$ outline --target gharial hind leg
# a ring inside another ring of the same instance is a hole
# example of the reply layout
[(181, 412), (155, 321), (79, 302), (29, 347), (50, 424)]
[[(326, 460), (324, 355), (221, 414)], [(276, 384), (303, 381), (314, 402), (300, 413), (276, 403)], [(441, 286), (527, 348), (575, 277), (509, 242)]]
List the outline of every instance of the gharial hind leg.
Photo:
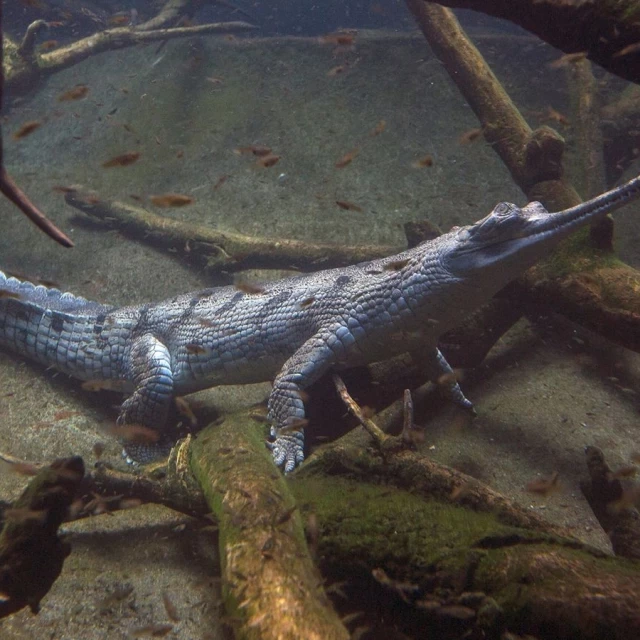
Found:
[(135, 339), (131, 349), (128, 376), (134, 384), (134, 392), (122, 404), (117, 423), (127, 462), (147, 463), (167, 455), (174, 442), (167, 425), (174, 389), (170, 355), (166, 346), (149, 333)]

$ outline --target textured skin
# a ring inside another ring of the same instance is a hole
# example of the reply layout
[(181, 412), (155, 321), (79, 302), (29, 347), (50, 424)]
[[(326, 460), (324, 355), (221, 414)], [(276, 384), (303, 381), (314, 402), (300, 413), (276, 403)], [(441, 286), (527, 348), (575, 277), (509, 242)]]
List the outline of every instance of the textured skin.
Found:
[[(349, 267), (318, 272), (268, 283), (259, 293), (245, 293), (232, 286), (206, 289), (172, 298), (159, 303), (120, 308), (107, 307), (55, 290), (29, 284), (0, 274), (0, 346), (84, 380), (119, 380), (133, 391), (122, 405), (118, 422), (125, 425), (138, 424), (160, 431), (161, 438), (154, 446), (126, 444), (128, 456), (143, 463), (166, 452), (174, 438), (167, 424), (173, 397), (217, 385), (274, 380), (268, 404), (274, 442), (270, 444), (276, 464), (289, 472), (303, 460), (304, 390), (331, 368), (354, 366), (409, 351), (421, 358), (434, 381), (451, 370), (437, 347), (438, 336), (459, 324), (467, 315), (541, 257), (573, 229), (624, 204), (640, 194), (640, 179), (562, 214), (548, 214), (538, 202), (522, 209), (502, 202), (486, 218), (394, 256)], [(452, 401), (471, 411), (472, 406), (454, 381), (448, 387)]]

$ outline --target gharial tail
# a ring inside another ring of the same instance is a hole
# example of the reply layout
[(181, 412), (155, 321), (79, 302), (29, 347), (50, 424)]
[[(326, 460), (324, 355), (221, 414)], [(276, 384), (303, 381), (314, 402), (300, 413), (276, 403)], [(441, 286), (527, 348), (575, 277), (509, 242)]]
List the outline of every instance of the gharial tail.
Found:
[(79, 378), (101, 377), (97, 369), (101, 360), (94, 330), (98, 318), (113, 308), (55, 289), (26, 282), (0, 272), (0, 345), (10, 351), (37, 361)]

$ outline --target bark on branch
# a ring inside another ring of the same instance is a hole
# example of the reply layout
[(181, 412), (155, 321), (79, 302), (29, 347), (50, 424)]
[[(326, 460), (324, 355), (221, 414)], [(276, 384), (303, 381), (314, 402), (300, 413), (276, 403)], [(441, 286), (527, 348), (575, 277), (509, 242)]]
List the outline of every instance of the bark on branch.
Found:
[[(640, 56), (636, 45), (640, 40), (640, 5), (634, 0), (437, 0), (438, 4), (453, 8), (471, 9), (508, 20), (526, 29), (565, 53), (586, 52), (588, 58), (608, 71), (633, 82), (640, 82)], [(426, 0), (416, 0), (422, 4)]]
[[(468, 39), (450, 10), (418, 0), (406, 0), (427, 40), (482, 123), (486, 138), (500, 156), (518, 185), (531, 200), (539, 200), (554, 212), (580, 203), (579, 195), (562, 176), (562, 154), (565, 141), (548, 126), (532, 132), (478, 51)], [(610, 249), (595, 249), (588, 229), (577, 233), (560, 247), (551, 258), (533, 267), (519, 282), (521, 299), (533, 299), (619, 344), (636, 351), (640, 348), (640, 273), (617, 259)]]
[(117, 201), (99, 200), (95, 195), (77, 190), (65, 195), (66, 202), (86, 214), (98, 219), (140, 240), (176, 251), (181, 256), (213, 271), (219, 270), (230, 271), (252, 268), (288, 268), (306, 271), (341, 266), (385, 256), (396, 251), (399, 247), (383, 246), (345, 246), (308, 243), (300, 240), (263, 238), (228, 232), (221, 232), (205, 226), (188, 224), (155, 214), (140, 207), (136, 207)]

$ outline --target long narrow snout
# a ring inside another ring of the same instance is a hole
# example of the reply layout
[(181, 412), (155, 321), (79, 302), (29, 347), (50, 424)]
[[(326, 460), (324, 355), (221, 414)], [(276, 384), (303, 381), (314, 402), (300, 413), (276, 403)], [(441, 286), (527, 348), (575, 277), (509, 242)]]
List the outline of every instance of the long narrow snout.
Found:
[(576, 227), (580, 226), (588, 221), (610, 213), (639, 198), (640, 198), (640, 175), (625, 184), (573, 207), (556, 213), (551, 213), (536, 221), (536, 233), (544, 233), (548, 231), (560, 232), (560, 230), (565, 231), (568, 236)]

